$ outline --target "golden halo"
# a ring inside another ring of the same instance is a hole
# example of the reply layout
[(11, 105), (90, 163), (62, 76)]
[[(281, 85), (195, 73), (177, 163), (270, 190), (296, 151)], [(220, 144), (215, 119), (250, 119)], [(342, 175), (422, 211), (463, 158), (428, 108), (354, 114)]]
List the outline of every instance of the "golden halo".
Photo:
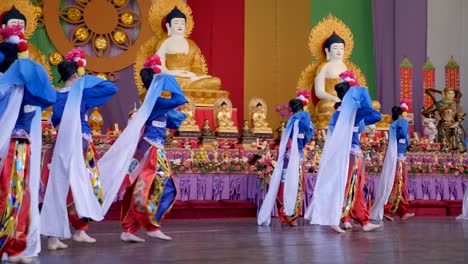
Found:
[(4, 14), (2, 13), (10, 10), (12, 6), (14, 6), (26, 17), (27, 21), (27, 22), (24, 34), (26, 39), (29, 39), (37, 28), (37, 18), (35, 12), (35, 7), (29, 1), (21, 0), (12, 0), (8, 1), (0, 1), (0, 14)]
[(143, 65), (147, 58), (155, 54), (157, 44), (159, 39), (156, 37), (152, 37), (152, 38), (145, 42), (139, 49), (137, 53), (135, 62), (134, 67), (134, 77), (139, 95), (139, 98), (142, 103), (146, 94), (146, 90), (143, 86), (143, 82), (141, 81), (140, 72), (142, 68), (143, 70)]
[(322, 48), (323, 42), (334, 32), (344, 39), (345, 43), (345, 47), (344, 60), (348, 60), (352, 53), (354, 46), (353, 36), (351, 30), (342, 21), (331, 14), (329, 14), (316, 25), (312, 29), (309, 35), (309, 49), (312, 55), (316, 57), (317, 61), (321, 62), (326, 61), (326, 56)]
[(194, 22), (191, 9), (183, 0), (159, 0), (152, 4), (149, 13), (149, 23), (154, 34), (160, 39), (162, 39), (168, 36), (164, 30), (162, 26), (162, 20), (167, 14), (171, 12), (173, 8), (177, 6), (180, 11), (186, 15), (186, 28), (185, 37), (189, 37), (192, 32), (194, 26)]

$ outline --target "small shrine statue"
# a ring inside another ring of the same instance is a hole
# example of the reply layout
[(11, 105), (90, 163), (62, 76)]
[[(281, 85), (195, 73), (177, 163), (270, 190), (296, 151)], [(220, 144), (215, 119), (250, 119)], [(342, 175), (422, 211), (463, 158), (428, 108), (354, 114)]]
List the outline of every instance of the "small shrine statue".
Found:
[(254, 97), (250, 100), (249, 106), (249, 110), (250, 108), (253, 129), (252, 130), (254, 134), (272, 134), (272, 130), (269, 126), (268, 122), (266, 121), (267, 115), (266, 102), (262, 99)]
[(217, 124), (217, 132), (220, 133), (238, 133), (237, 126), (236, 128), (232, 119), (232, 106), (231, 101), (227, 98), (219, 98), (215, 104), (215, 113)]
[(244, 120), (243, 126), (242, 129), (242, 137), (252, 137), (253, 135), (252, 131), (251, 130), (249, 125), (249, 121), (248, 120)]
[(286, 123), (285, 121), (281, 121), (280, 124), (280, 126), (278, 127), (276, 131), (277, 131), (278, 135), (278, 140), (282, 140), (281, 139), (285, 130)]
[(423, 118), (424, 135), (427, 137), (428, 143), (434, 143), (436, 138), (437, 134), (436, 120), (430, 114), (429, 117)]
[[(456, 151), (461, 153), (466, 151), (465, 138), (465, 132), (462, 126), (465, 114), (462, 110), (462, 106), (459, 100), (462, 95), (460, 91), (452, 88), (446, 88), (442, 91), (430, 88), (425, 90), (425, 93), (432, 99), (433, 103), (429, 108), (423, 109), (422, 114), (427, 117), (437, 112), (439, 119), (437, 126), (438, 134), (438, 143), (440, 143), (443, 150), (448, 151)], [(434, 97), (433, 92), (441, 94), (442, 99), (437, 101)]]
[(94, 107), (93, 111), (89, 118), (88, 123), (90, 126), (92, 130), (92, 135), (101, 135), (101, 129), (103, 125), (103, 118), (99, 111), (98, 107)]
[(194, 118), (195, 114), (195, 105), (192, 97), (186, 96), (187, 102), (186, 104), (182, 105), (180, 111), (186, 114), (186, 119), (183, 121), (178, 130), (181, 131), (187, 131), (200, 132), (200, 129), (196, 122)]
[(165, 133), (165, 147), (171, 147), (172, 145), (173, 140), (174, 138), (170, 130), (171, 129), (166, 128)]
[(202, 129), (202, 136), (214, 136), (214, 133), (209, 123), (209, 120), (207, 119), (205, 119), (204, 122)]

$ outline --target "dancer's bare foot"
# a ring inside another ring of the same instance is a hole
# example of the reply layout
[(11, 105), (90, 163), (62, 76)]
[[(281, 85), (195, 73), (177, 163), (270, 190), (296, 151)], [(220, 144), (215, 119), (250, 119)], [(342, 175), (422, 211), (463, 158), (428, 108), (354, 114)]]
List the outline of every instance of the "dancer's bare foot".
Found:
[(49, 237), (48, 240), (48, 250), (59, 250), (68, 248), (68, 245), (67, 245), (63, 243), (56, 237)]
[(384, 218), (389, 221), (394, 221), (394, 220), (391, 216), (387, 215), (384, 215)]
[(346, 229), (352, 229), (352, 224), (349, 222), (344, 222), (343, 224), (343, 228)]
[(374, 224), (370, 223), (367, 224), (363, 226), (362, 227), (363, 231), (366, 232), (372, 231), (380, 227), (381, 225)]
[(19, 255), (16, 256), (14, 256), (8, 257), (8, 262), (13, 263), (25, 263), (25, 264), (33, 262), (31, 258)]
[(407, 219), (415, 216), (415, 213), (407, 213), (401, 217), (402, 220), (406, 220)]
[(97, 240), (91, 237), (83, 230), (76, 230), (73, 235), (72, 238), (73, 240), (77, 242), (93, 243), (97, 242), (95, 241)]
[(338, 226), (336, 225), (330, 225), (329, 227), (333, 230), (337, 232), (338, 233), (346, 233), (346, 231), (342, 229)]
[(122, 232), (120, 238), (122, 241), (129, 242), (145, 242), (145, 239), (143, 239), (133, 234), (126, 232)]
[(156, 238), (164, 240), (171, 240), (173, 239), (169, 236), (168, 236), (161, 231), (162, 230), (159, 230), (155, 231), (147, 232), (146, 234), (150, 237)]

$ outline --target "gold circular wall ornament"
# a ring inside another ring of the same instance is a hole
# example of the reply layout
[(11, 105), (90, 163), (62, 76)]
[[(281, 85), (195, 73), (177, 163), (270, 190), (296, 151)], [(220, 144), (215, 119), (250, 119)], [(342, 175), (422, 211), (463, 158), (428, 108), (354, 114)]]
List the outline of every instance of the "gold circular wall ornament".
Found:
[(120, 20), (123, 25), (128, 26), (132, 25), (134, 22), (134, 17), (132, 13), (130, 12), (125, 12), (120, 15)]
[(122, 7), (128, 4), (128, 0), (114, 0), (112, 1), (115, 6), (118, 7)]
[(63, 57), (60, 53), (56, 52), (51, 52), (53, 53), (49, 54), (49, 61), (52, 65), (56, 66), (63, 61)]
[(29, 39), (32, 35), (37, 27), (37, 23), (35, 11), (35, 7), (29, 1), (19, 0), (12, 0), (8, 1), (2, 0), (4, 1), (0, 1), (0, 14), (11, 9), (12, 6), (14, 6), (25, 16), (27, 21), (25, 30), (24, 34), (26, 39)]
[(127, 35), (122, 30), (118, 30), (113, 33), (113, 37), (114, 41), (118, 44), (123, 44), (125, 43), (127, 39)]
[(94, 45), (98, 50), (102, 51), (106, 49), (107, 49), (108, 45), (108, 43), (107, 39), (101, 36), (97, 37), (94, 41)]
[[(151, 6), (151, 1), (143, 0), (136, 0), (131, 2), (138, 9), (134, 13), (130, 12), (124, 8), (116, 7), (117, 3), (130, 3), (130, 1), (102, 1), (106, 8), (112, 8), (114, 16), (110, 15), (114, 27), (110, 27), (98, 24), (97, 20), (91, 24), (87, 24), (93, 20), (93, 16), (98, 13), (99, 24), (108, 19), (108, 14), (102, 11), (89, 8), (89, 5), (96, 5), (99, 1), (84, 1), (75, 0), (75, 5), (64, 7), (61, 4), (62, 0), (48, 0), (44, 2), (43, 10), (44, 12), (44, 23), (46, 27), (48, 36), (58, 51), (63, 55), (67, 53), (77, 45), (90, 45), (91, 52), (86, 54), (87, 66), (87, 70), (94, 72), (115, 72), (132, 65), (139, 47), (151, 37), (151, 30), (148, 22), (148, 11)], [(135, 34), (129, 34), (121, 21), (121, 14), (127, 12), (132, 15), (133, 23), (127, 27), (132, 28), (138, 26), (138, 36), (129, 38)], [(83, 10), (81, 20), (75, 23), (69, 20), (65, 12), (72, 7)], [(76, 27), (72, 34), (66, 32), (62, 27), (64, 22), (68, 26), (74, 26)], [(114, 33), (120, 30), (125, 34), (125, 40), (123, 44), (119, 44), (123, 39), (122, 34), (118, 33), (115, 38)], [(76, 28), (82, 28), (88, 31), (88, 38), (83, 30), (75, 36)], [(121, 52), (114, 53), (109, 52), (113, 48), (120, 49)], [(103, 32), (105, 30), (109, 32), (103, 33), (99, 33), (95, 31)], [(87, 14), (88, 11), (96, 14)]]
[(87, 41), (89, 37), (89, 33), (88, 29), (87, 29), (83, 27), (80, 27), (76, 29), (74, 34), (76, 39), (82, 42)]
[(152, 4), (149, 13), (149, 22), (153, 31), (157, 38), (162, 39), (167, 37), (167, 33), (163, 25), (162, 20), (176, 7), (183, 13), (187, 16), (185, 37), (189, 37), (194, 27), (194, 22), (191, 9), (183, 0), (159, 0)]
[(67, 16), (71, 21), (76, 22), (80, 20), (82, 16), (82, 14), (81, 10), (75, 7), (70, 7), (67, 11)]

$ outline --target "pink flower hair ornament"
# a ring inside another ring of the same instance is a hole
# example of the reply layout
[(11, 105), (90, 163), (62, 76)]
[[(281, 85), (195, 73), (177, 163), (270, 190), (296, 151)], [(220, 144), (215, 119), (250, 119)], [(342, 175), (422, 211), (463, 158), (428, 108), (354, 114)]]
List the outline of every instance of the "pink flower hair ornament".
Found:
[(153, 70), (153, 73), (158, 74), (156, 73), (161, 73), (161, 65), (162, 65), (160, 57), (156, 54), (152, 56), (148, 58), (147, 58), (143, 65), (144, 68), (149, 68)]
[(346, 70), (348, 71), (343, 72), (340, 74), (339, 75), (340, 80), (341, 78), (341, 82), (348, 82), (350, 86), (359, 86), (359, 83), (355, 75), (355, 73), (351, 70)]
[(86, 67), (87, 62), (86, 62), (84, 50), (78, 47), (73, 49), (65, 55), (65, 60), (70, 61), (74, 61), (76, 64), (78, 68), (77, 72), (79, 76), (83, 76), (85, 74), (85, 70), (84, 67)]
[(17, 45), (18, 53), (18, 57), (20, 58), (24, 58), (28, 57), (28, 43), (25, 38), (24, 35), (21, 30), (22, 30), (22, 26), (20, 25), (12, 25), (14, 26), (9, 26), (0, 29), (0, 34), (2, 37), (3, 41)]

